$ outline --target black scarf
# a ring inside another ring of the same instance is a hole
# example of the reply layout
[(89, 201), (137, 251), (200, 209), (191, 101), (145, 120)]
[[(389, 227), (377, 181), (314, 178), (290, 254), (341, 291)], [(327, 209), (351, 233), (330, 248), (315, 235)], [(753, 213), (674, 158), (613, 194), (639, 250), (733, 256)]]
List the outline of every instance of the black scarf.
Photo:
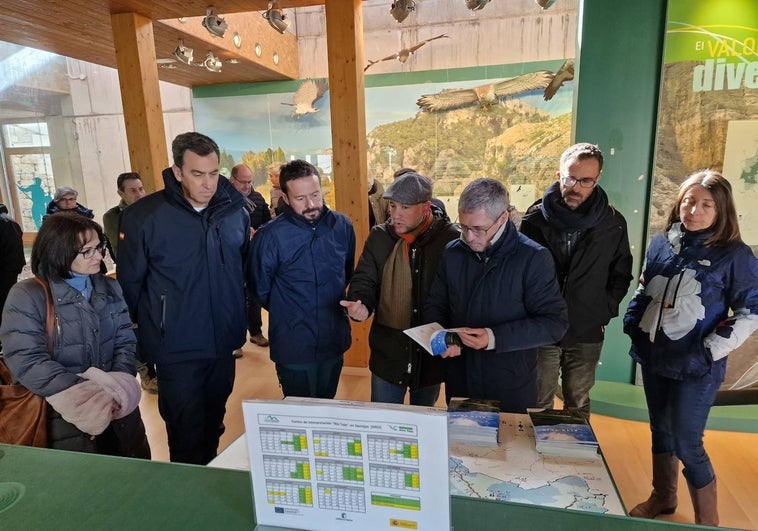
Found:
[[(546, 190), (540, 207), (545, 220), (552, 226), (564, 232), (573, 232), (579, 230), (585, 230), (595, 226), (609, 212), (607, 195), (600, 186), (596, 186), (592, 194), (575, 210), (571, 210), (564, 201), (561, 195), (559, 182), (555, 182)], [(578, 182), (575, 186), (579, 186)]]

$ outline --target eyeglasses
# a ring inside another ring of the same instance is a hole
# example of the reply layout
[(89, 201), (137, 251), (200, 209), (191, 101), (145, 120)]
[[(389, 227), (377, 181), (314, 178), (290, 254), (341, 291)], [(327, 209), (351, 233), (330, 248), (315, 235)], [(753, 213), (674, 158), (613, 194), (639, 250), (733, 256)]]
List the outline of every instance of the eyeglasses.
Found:
[(85, 249), (81, 251), (77, 251), (77, 254), (79, 254), (85, 259), (89, 259), (93, 257), (96, 252), (103, 256), (104, 256), (106, 247), (106, 243), (102, 243), (95, 247)]
[(567, 187), (572, 187), (578, 183), (582, 188), (592, 188), (596, 186), (598, 180), (589, 177), (583, 178), (577, 178), (570, 176), (561, 176), (560, 179), (562, 184)]
[(482, 237), (486, 236), (489, 231), (495, 226), (503, 214), (507, 213), (507, 210), (496, 217), (494, 221), (489, 227), (485, 228), (473, 227), (469, 227), (465, 225), (459, 223), (460, 230), (464, 235), (468, 232), (472, 233), (475, 237)]

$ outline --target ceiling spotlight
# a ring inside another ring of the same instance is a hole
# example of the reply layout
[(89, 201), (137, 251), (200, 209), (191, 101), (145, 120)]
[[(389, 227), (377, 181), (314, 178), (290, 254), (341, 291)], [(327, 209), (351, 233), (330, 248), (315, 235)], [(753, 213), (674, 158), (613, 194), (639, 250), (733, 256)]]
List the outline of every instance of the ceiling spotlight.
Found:
[(465, 0), (467, 8), (472, 11), (476, 10), (480, 10), (484, 8), (486, 4), (488, 4), (490, 0)]
[(268, 3), (268, 9), (261, 15), (269, 21), (270, 26), (280, 33), (283, 34), (288, 27), (290, 22), (282, 10), (277, 7), (277, 0), (270, 0)]
[(185, 47), (181, 38), (177, 47), (172, 54), (180, 61), (185, 64), (190, 65), (193, 63), (193, 54), (194, 52), (192, 48)]
[(226, 60), (226, 62), (229, 64), (239, 64), (240, 62), (241, 61), (235, 58), (231, 58)]
[(207, 9), (206, 15), (202, 21), (202, 26), (206, 28), (213, 36), (223, 37), (227, 29), (227, 24), (223, 18), (217, 16), (215, 8), (210, 5)]
[(223, 64), (219, 58), (214, 55), (212, 51), (208, 51), (206, 58), (203, 63), (206, 69), (211, 72), (220, 72), (222, 68)]
[(237, 49), (241, 48), (242, 44), (242, 37), (238, 32), (234, 32), (232, 39), (234, 44)]
[(555, 0), (535, 0), (536, 3), (544, 10), (546, 10), (550, 8), (555, 2)]
[(415, 2), (412, 0), (396, 0), (391, 4), (390, 12), (394, 19), (399, 23), (404, 21), (412, 11), (415, 11)]

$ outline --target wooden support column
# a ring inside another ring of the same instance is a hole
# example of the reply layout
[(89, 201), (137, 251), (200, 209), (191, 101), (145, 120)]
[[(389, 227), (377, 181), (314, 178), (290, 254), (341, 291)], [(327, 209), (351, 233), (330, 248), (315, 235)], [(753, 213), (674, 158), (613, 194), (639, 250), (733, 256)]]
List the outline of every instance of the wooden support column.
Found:
[[(369, 231), (368, 220), (367, 156), (363, 61), (364, 57), (362, 0), (325, 0), (325, 6), (332, 135), (333, 163), (333, 174), (336, 208), (351, 219), (356, 233), (357, 247), (356, 262)], [(368, 338), (369, 322), (353, 324), (353, 343), (345, 358), (345, 366), (367, 367), (369, 357)]]
[(168, 165), (168, 159), (155, 49), (152, 21), (146, 17), (133, 13), (111, 15), (112, 27), (128, 146), (132, 170), (140, 173), (145, 189), (152, 191), (163, 188), (162, 172)]

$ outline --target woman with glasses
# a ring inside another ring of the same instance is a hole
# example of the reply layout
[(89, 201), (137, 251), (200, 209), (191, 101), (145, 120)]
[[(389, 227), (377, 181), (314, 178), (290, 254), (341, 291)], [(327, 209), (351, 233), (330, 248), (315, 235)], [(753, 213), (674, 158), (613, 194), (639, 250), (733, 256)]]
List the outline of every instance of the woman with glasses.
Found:
[[(59, 449), (135, 457), (150, 458), (150, 452), (138, 407), (141, 391), (135, 376), (135, 338), (126, 305), (117, 282), (99, 273), (106, 242), (103, 231), (96, 222), (74, 213), (58, 213), (50, 216), (43, 222), (32, 249), (31, 270), (42, 283), (33, 278), (21, 281), (12, 288), (5, 304), (0, 332), (6, 364), (17, 381), (35, 394), (45, 397), (48, 403), (48, 447)], [(51, 337), (47, 330), (48, 298), (53, 301), (54, 323)]]
[(669, 213), (665, 232), (654, 237), (647, 252), (642, 277), (624, 319), (624, 330), (632, 340), (631, 355), (641, 366), (644, 389), (648, 406), (652, 439), (653, 490), (648, 500), (630, 510), (630, 516), (645, 518), (673, 513), (677, 506), (678, 468), (681, 460), (693, 504), (696, 524), (718, 526), (716, 479), (713, 467), (703, 445), (703, 435), (709, 413), (725, 375), (728, 354), (739, 346), (758, 326), (758, 263), (750, 248), (742, 242), (730, 184), (721, 174), (706, 169), (689, 176), (680, 187), (677, 200)]

